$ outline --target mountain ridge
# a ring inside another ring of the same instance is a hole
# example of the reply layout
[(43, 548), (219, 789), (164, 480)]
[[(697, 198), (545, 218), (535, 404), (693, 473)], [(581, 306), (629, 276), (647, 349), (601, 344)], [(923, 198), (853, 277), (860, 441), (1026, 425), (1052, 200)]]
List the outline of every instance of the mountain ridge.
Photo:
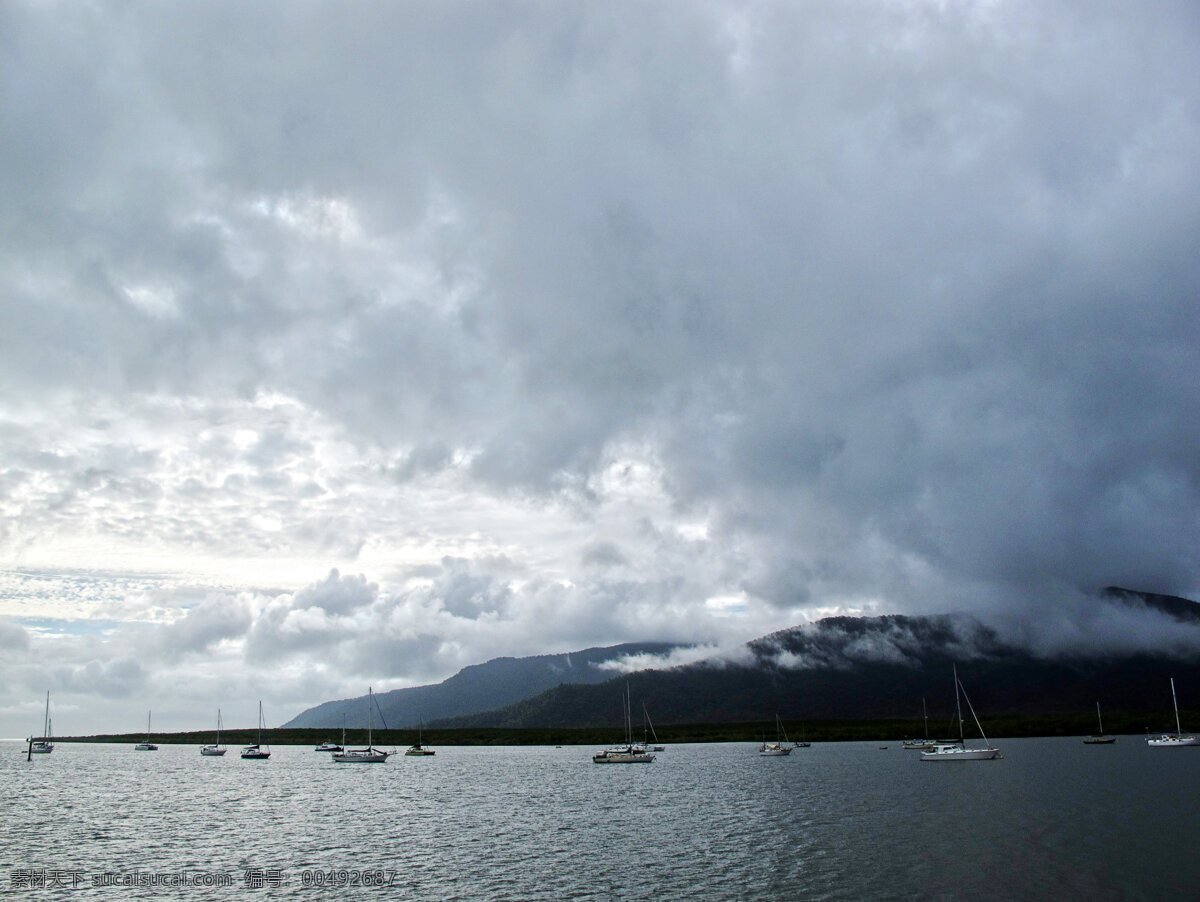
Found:
[[(954, 664), (984, 711), (1018, 714), (1068, 714), (1102, 701), (1106, 709), (1142, 710), (1166, 694), (1153, 681), (1166, 682), (1163, 654), (1104, 651), (1046, 657), (1004, 638), (998, 630), (962, 612), (923, 616), (891, 614), (874, 617), (834, 616), (809, 625), (789, 627), (746, 642), (732, 656), (716, 656), (683, 666), (635, 670), (616, 677), (606, 665), (637, 656), (663, 656), (686, 645), (666, 642), (631, 643), (521, 658), (503, 657), (468, 666), (439, 683), (377, 694), (385, 721), (390, 727), (471, 728), (599, 727), (620, 723), (624, 684), (646, 701), (655, 723), (728, 723), (772, 719), (776, 713), (791, 719), (911, 717), (926, 696), (932, 712), (954, 697), (949, 673)], [(1200, 604), (1182, 597), (1109, 586), (1096, 593), (1097, 603), (1186, 624), (1200, 623)], [(366, 726), (365, 696), (320, 703), (289, 721), (284, 728), (329, 728)], [(1200, 647), (1194, 655), (1171, 659), (1174, 674), (1200, 697)]]
[[(1143, 652), (1104, 651), (1047, 658), (1005, 640), (995, 629), (963, 613), (928, 616), (830, 617), (809, 626), (784, 629), (746, 643), (744, 657), (702, 661), (673, 669), (636, 671), (603, 683), (557, 687), (499, 710), (437, 721), (438, 728), (598, 727), (619, 724), (621, 694), (627, 685), (635, 700), (644, 699), (656, 724), (771, 721), (777, 713), (787, 719), (824, 718), (861, 719), (911, 717), (928, 698), (931, 712), (948, 717), (953, 697), (952, 666), (956, 666), (979, 710), (1000, 714), (1069, 714), (1091, 709), (1097, 700), (1114, 711), (1169, 711), (1167, 675), (1174, 675), (1200, 698), (1200, 649), (1182, 657)], [(1098, 594), (1101, 602), (1161, 613), (1182, 624), (1200, 623), (1200, 604), (1183, 598), (1110, 587)]]
[[(521, 657), (504, 656), (467, 666), (439, 683), (387, 691), (375, 695), (385, 723), (392, 728), (416, 727), (437, 718), (464, 716), (501, 707), (538, 694), (561, 683), (602, 682), (611, 678), (600, 666), (627, 656), (643, 654), (662, 654), (681, 646), (663, 642), (640, 642), (590, 648), (569, 652)], [(366, 695), (323, 702), (303, 711), (280, 728), (340, 728), (344, 723), (349, 728), (367, 727)]]

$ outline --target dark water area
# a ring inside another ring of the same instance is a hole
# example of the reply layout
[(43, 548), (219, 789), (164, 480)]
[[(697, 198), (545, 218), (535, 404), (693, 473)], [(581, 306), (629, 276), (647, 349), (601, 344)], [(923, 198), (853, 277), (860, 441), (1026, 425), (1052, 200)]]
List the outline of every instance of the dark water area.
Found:
[[(685, 898), (926, 899), (1088, 897), (1093, 899), (1200, 898), (1200, 748), (1149, 749), (1139, 737), (1125, 736), (1114, 746), (1087, 746), (1072, 738), (1003, 740), (1004, 761), (922, 763), (918, 753), (871, 743), (815, 744), (783, 758), (762, 758), (750, 743), (671, 745), (652, 765), (593, 765), (588, 747), (454, 747), (429, 758), (394, 757), (383, 765), (340, 765), (308, 747), (276, 746), (269, 761), (201, 757), (197, 747), (163, 745), (158, 752), (136, 752), (124, 745), (66, 744), (27, 763), (22, 743), (0, 742), (0, 886), (7, 896), (49, 895), (25, 882), (74, 884), (70, 897), (129, 896), (126, 886), (96, 886), (97, 881), (144, 881), (133, 896), (241, 898), (252, 882), (254, 894), (348, 896), (335, 884), (381, 876), (395, 898)], [(145, 881), (181, 878), (206, 883), (225, 880), (228, 887), (146, 886)]]

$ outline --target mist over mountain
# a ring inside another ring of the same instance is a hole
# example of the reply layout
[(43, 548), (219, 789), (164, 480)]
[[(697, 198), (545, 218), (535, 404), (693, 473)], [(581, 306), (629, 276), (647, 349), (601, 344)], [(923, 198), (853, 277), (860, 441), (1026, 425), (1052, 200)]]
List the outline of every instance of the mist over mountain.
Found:
[[(470, 715), (508, 705), (559, 685), (603, 682), (612, 678), (613, 670), (602, 667), (632, 656), (668, 654), (676, 646), (658, 641), (591, 648), (572, 652), (519, 658), (503, 657), (467, 667), (438, 684), (406, 688), (377, 694), (379, 708), (387, 725), (392, 728), (413, 727), (433, 719)], [(325, 702), (303, 712), (285, 724), (283, 728), (342, 728), (365, 728), (367, 724), (367, 701), (365, 696)]]
[(1090, 710), (1098, 700), (1110, 712), (1161, 712), (1164, 726), (1170, 713), (1168, 678), (1173, 675), (1183, 691), (1184, 708), (1200, 699), (1200, 605), (1186, 599), (1111, 587), (1095, 598), (1095, 603), (1146, 622), (1168, 621), (1177, 627), (1172, 641), (1159, 650), (1110, 648), (1083, 653), (1063, 648), (1050, 654), (1019, 644), (996, 628), (964, 614), (933, 616), (834, 617), (767, 635), (725, 655), (681, 667), (634, 671), (601, 684), (563, 685), (500, 710), (438, 721), (438, 726), (526, 728), (556, 726), (594, 727), (620, 724), (622, 694), (628, 685), (636, 710), (644, 701), (655, 723), (771, 721), (777, 713), (790, 720), (919, 717), (926, 698), (932, 723), (948, 719), (954, 703), (952, 667), (956, 668), (980, 714), (1068, 715)]

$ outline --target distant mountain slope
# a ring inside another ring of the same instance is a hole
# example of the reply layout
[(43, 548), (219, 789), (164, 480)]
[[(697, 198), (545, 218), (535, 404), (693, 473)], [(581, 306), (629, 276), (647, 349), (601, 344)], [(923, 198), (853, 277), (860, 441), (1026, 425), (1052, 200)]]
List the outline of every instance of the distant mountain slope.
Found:
[[(621, 695), (628, 684), (636, 711), (644, 699), (656, 724), (773, 720), (776, 713), (789, 720), (919, 717), (922, 697), (928, 700), (932, 731), (947, 731), (954, 698), (951, 669), (954, 664), (980, 714), (1070, 714), (1091, 710), (1097, 700), (1112, 712), (1163, 712), (1149, 727), (1163, 728), (1171, 718), (1168, 676), (1175, 676), (1183, 707), (1200, 708), (1200, 649), (1185, 658), (1141, 654), (1077, 656), (1047, 659), (1005, 644), (994, 631), (965, 615), (935, 617), (828, 618), (810, 627), (784, 630), (746, 644), (746, 653), (732, 661), (712, 660), (670, 670), (637, 672), (600, 684), (562, 686), (495, 711), (438, 721), (438, 727), (597, 727), (621, 723)], [(1101, 602), (1137, 606), (1189, 623), (1196, 621), (1200, 606), (1185, 599), (1124, 590), (1108, 590)]]
[(1133, 607), (1141, 607), (1156, 610), (1181, 621), (1200, 622), (1200, 603), (1176, 596), (1145, 592), (1112, 586), (1103, 589), (1103, 597)]
[[(597, 665), (631, 655), (644, 654), (661, 655), (678, 646), (666, 643), (646, 642), (593, 648), (567, 653), (518, 658), (504, 657), (464, 668), (441, 683), (380, 693), (376, 696), (387, 725), (392, 728), (413, 727), (422, 721), (466, 715), (502, 707), (537, 694), (560, 684), (597, 683), (610, 679), (614, 673)], [(340, 728), (344, 720), (348, 728), (366, 728), (366, 696), (325, 702), (301, 713), (282, 727), (287, 728)]]

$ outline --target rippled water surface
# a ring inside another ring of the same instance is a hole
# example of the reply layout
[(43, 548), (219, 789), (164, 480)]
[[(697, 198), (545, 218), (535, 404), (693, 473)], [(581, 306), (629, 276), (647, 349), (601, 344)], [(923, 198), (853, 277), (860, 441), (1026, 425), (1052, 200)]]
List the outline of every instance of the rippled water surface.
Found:
[(210, 895), (241, 896), (246, 868), (278, 869), (284, 885), (263, 891), (275, 895), (301, 894), (304, 870), (377, 869), (396, 872), (391, 895), (436, 898), (897, 898), (1038, 897), (1147, 898), (1170, 891), (1200, 899), (1200, 749), (1149, 749), (1136, 737), (1123, 737), (1115, 747), (1083, 746), (1078, 739), (1003, 740), (1004, 761), (925, 764), (917, 753), (865, 743), (817, 744), (785, 758), (760, 758), (751, 744), (673, 745), (651, 765), (592, 765), (590, 747), (446, 747), (430, 758), (397, 757), (382, 765), (340, 765), (306, 747), (276, 747), (267, 762), (201, 757), (196, 747), (163, 745), (157, 753), (135, 753), (130, 746), (60, 743), (53, 754), (25, 761), (24, 744), (0, 742), (0, 893), (14, 890), (14, 877), (41, 868), (78, 874), (76, 897), (126, 894), (128, 890), (92, 888), (94, 875), (135, 871), (230, 873), (236, 886)]

